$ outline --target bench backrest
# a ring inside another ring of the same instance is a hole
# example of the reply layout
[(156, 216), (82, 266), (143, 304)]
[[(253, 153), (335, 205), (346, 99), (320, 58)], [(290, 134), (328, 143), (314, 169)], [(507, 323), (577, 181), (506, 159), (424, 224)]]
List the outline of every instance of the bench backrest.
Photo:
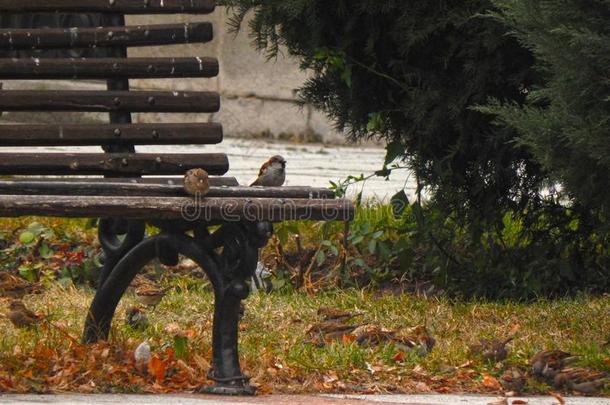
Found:
[[(106, 124), (0, 124), (0, 175), (103, 175), (107, 177), (136, 177), (144, 175), (183, 175), (189, 168), (203, 167), (212, 175), (222, 175), (228, 171), (228, 160), (225, 154), (135, 154), (135, 145), (163, 145), (212, 144), (222, 142), (222, 126), (215, 123), (166, 123), (144, 124), (132, 123), (131, 113), (214, 113), (220, 109), (220, 96), (215, 92), (189, 91), (129, 91), (129, 78), (210, 78), (219, 74), (218, 60), (199, 56), (167, 58), (127, 58), (127, 48), (134, 47), (210, 42), (214, 36), (210, 22), (154, 25), (125, 26), (125, 14), (209, 14), (215, 9), (214, 0), (0, 0), (0, 12), (4, 23), (19, 21), (19, 17), (55, 13), (62, 16), (62, 24), (79, 24), (74, 26), (51, 28), (36, 27), (36, 19), (29, 19), (30, 28), (0, 28), (0, 80), (105, 80), (108, 91), (21, 90), (0, 90), (0, 111), (41, 111), (108, 112), (110, 121)], [(100, 145), (106, 153), (40, 153), (2, 152), (3, 147), (61, 146), (87, 146)], [(101, 22), (103, 26), (86, 26)]]

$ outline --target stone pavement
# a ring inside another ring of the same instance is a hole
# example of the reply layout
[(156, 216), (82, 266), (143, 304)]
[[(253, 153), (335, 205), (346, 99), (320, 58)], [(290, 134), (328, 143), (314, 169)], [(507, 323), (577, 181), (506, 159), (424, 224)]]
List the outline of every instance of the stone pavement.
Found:
[[(364, 396), (360, 395), (346, 396), (341, 395), (319, 396), (300, 396), (282, 395), (232, 398), (228, 397), (215, 397), (196, 395), (116, 395), (112, 394), (100, 395), (4, 395), (0, 394), (0, 404), (10, 404), (23, 405), (27, 404), (98, 405), (141, 405), (145, 404), (156, 405), (255, 405), (259, 404), (276, 405), (419, 405), (486, 405), (496, 402), (501, 399), (496, 397), (468, 395), (386, 395)], [(507, 404), (548, 405), (556, 404), (558, 400), (549, 396), (544, 397), (509, 398)], [(610, 405), (610, 398), (565, 397), (566, 405)]]

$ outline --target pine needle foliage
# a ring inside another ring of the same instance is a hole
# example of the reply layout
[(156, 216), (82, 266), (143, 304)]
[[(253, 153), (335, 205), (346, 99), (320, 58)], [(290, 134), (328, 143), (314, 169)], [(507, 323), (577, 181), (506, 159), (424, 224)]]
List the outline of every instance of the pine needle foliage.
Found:
[(515, 37), (536, 56), (536, 66), (545, 80), (540, 85), (532, 88), (527, 97), (527, 105), (521, 106), (497, 99), (487, 111), (498, 113), (501, 124), (516, 129), (519, 133), (518, 142), (529, 150), (546, 170), (552, 182), (561, 185), (568, 199), (586, 208), (607, 214), (610, 209), (610, 0), (524, 0), (514, 1), (500, 0), (495, 2), (502, 10), (494, 15), (509, 28)]
[(231, 10), (233, 29), (248, 29), (254, 44), (271, 58), (286, 49), (311, 76), (300, 90), (301, 101), (321, 109), (354, 140), (376, 137), (387, 142), (386, 166), (399, 157), (412, 168), (420, 186), (431, 199), (425, 211), (414, 205), (418, 225), (417, 238), (423, 249), (424, 263), (412, 274), (431, 274), (466, 295), (492, 297), (554, 295), (583, 290), (607, 291), (610, 285), (610, 236), (608, 216), (610, 131), (609, 58), (610, 0), (221, 0)]
[(303, 102), (310, 103), (327, 113), (340, 129), (347, 129), (353, 140), (378, 136), (388, 143), (388, 161), (398, 156), (410, 163), (422, 185), (449, 211), (457, 210), (473, 219), (501, 221), (501, 210), (526, 206), (537, 196), (543, 177), (540, 169), (527, 150), (514, 144), (514, 129), (492, 126), (493, 117), (471, 109), (493, 97), (521, 104), (525, 97), (521, 90), (533, 81), (532, 56), (497, 22), (479, 16), (493, 9), (491, 2), (486, 0), (451, 1), (403, 0), (224, 0), (232, 10), (232, 23), (237, 30), (251, 11), (249, 29), (255, 45), (271, 58), (278, 54), (281, 45), (300, 60), (303, 68), (313, 72), (313, 76), (302, 88), (300, 94)]

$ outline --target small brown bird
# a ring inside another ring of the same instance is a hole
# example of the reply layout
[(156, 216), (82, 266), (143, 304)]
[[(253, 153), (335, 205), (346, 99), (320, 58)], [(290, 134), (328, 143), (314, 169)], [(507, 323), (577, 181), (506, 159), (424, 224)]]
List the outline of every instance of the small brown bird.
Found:
[(259, 172), (258, 178), (250, 186), (281, 187), (284, 184), (286, 176), (285, 167), (286, 169), (286, 160), (281, 156), (277, 155), (272, 157), (266, 162), (262, 166)]
[(599, 371), (583, 368), (566, 368), (557, 373), (553, 380), (553, 385), (557, 388), (563, 388), (563, 387), (586, 394), (591, 394), (596, 392), (601, 389), (610, 382), (610, 377), (605, 373)]
[(159, 304), (165, 295), (169, 288), (162, 289), (154, 285), (143, 285), (136, 289), (136, 296), (141, 303), (148, 306), (155, 306)]
[(397, 333), (393, 339), (398, 347), (404, 351), (408, 351), (409, 350), (417, 352), (420, 356), (424, 356), (430, 353), (433, 349), (436, 343), (435, 339), (428, 330), (425, 325), (419, 325), (414, 327), (402, 330)]
[(485, 360), (496, 361), (496, 362), (505, 360), (508, 356), (508, 352), (506, 346), (509, 342), (513, 340), (513, 336), (504, 340), (489, 339), (483, 339), (477, 344), (470, 346), (470, 354), (480, 356)]
[(146, 315), (140, 308), (132, 306), (127, 310), (125, 320), (128, 325), (134, 329), (141, 330), (145, 329), (148, 325), (148, 319)]
[(361, 345), (366, 346), (378, 345), (384, 343), (392, 341), (395, 335), (396, 335), (396, 331), (386, 329), (376, 325), (371, 324), (369, 325), (364, 325), (357, 328), (351, 333), (355, 337), (355, 341)]
[(9, 307), (10, 313), (9, 311), (8, 317), (15, 327), (22, 328), (31, 327), (39, 323), (43, 320), (42, 316), (36, 314), (30, 310), (26, 308), (25, 304), (21, 301), (17, 300), (10, 301)]
[(359, 326), (355, 325), (346, 325), (339, 322), (333, 321), (324, 321), (311, 325), (305, 333), (312, 335), (321, 333), (324, 334), (336, 332), (341, 331), (348, 331), (350, 332), (354, 330)]
[(204, 170), (200, 168), (190, 169), (185, 175), (184, 180), (184, 188), (187, 193), (192, 196), (205, 196), (210, 191), (209, 177), (208, 173)]
[(525, 387), (527, 381), (527, 377), (523, 371), (516, 367), (511, 367), (503, 373), (499, 380), (500, 383), (506, 392), (512, 392), (518, 394), (522, 392)]
[(573, 356), (572, 354), (558, 350), (545, 350), (535, 354), (530, 360), (533, 376), (542, 377), (552, 381), (557, 374), (564, 368), (578, 359), (578, 356)]
[(34, 287), (32, 284), (21, 278), (5, 272), (0, 272), (0, 296), (12, 298), (21, 298), (25, 295), (34, 292)]
[(334, 321), (324, 321), (310, 326), (306, 332), (308, 336), (305, 343), (310, 343), (320, 347), (324, 346), (327, 343), (340, 340), (354, 331), (358, 327), (353, 325), (346, 325), (340, 322)]
[(317, 312), (318, 316), (322, 317), (323, 321), (331, 321), (344, 322), (364, 314), (360, 313), (351, 313), (331, 308), (319, 308)]

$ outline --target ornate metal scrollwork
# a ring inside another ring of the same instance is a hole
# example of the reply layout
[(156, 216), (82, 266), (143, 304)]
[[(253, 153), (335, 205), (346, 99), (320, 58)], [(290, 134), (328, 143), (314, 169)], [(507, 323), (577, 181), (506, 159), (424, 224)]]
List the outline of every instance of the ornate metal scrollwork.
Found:
[[(213, 331), (213, 364), (208, 376), (216, 384), (202, 388), (203, 392), (227, 395), (251, 395), (256, 390), (248, 384), (248, 377), (242, 374), (238, 354), (238, 330), (240, 303), (250, 294), (246, 280), (253, 275), (256, 268), (259, 249), (265, 245), (271, 235), (272, 227), (270, 223), (229, 223), (222, 225), (214, 234), (209, 234), (206, 224), (197, 224), (193, 237), (186, 235), (178, 224), (174, 227), (163, 225), (161, 234), (140, 241), (125, 254), (120, 259), (99, 286), (86, 320), (83, 340), (88, 343), (108, 338), (111, 322), (119, 302), (127, 288), (140, 269), (155, 258), (159, 258), (169, 264), (175, 264), (179, 254), (185, 256), (196, 262), (207, 275), (213, 287), (215, 295), (215, 303)], [(139, 235), (140, 225), (133, 223), (133, 233), (130, 241), (118, 249), (123, 249), (136, 240), (132, 237)], [(109, 232), (107, 228), (113, 223), (105, 223), (100, 229), (100, 236), (106, 238)], [(102, 241), (105, 248), (117, 248), (116, 241)]]

